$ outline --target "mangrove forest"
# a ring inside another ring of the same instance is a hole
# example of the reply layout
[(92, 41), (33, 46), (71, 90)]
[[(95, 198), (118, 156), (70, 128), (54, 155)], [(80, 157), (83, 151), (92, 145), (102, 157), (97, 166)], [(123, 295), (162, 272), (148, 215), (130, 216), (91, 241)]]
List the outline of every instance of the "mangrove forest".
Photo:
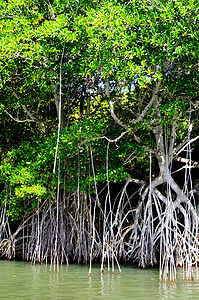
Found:
[(196, 276), (198, 280), (199, 242), (199, 213), (197, 209), (199, 194), (199, 50), (199, 4), (196, 0), (6, 0), (0, 0), (0, 254), (2, 258), (11, 259), (17, 258), (34, 263), (48, 263), (59, 272), (59, 264), (81, 263), (89, 265), (90, 276), (93, 262), (101, 263), (100, 273), (106, 268), (110, 272), (121, 271), (121, 263), (135, 263), (141, 268), (159, 265), (160, 281), (175, 281), (177, 267), (183, 267), (185, 280)]

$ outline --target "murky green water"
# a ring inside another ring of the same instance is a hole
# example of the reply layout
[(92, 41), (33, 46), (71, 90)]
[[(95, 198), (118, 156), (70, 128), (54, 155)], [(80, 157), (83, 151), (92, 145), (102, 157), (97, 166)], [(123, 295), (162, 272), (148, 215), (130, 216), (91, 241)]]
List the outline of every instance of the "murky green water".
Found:
[(88, 300), (97, 299), (143, 299), (152, 300), (163, 299), (179, 299), (184, 300), (199, 299), (199, 284), (192, 282), (183, 284), (179, 274), (177, 283), (172, 285), (168, 284), (159, 284), (158, 279), (158, 269), (141, 270), (131, 266), (123, 266), (121, 275), (117, 269), (114, 275), (108, 275), (106, 269), (103, 275), (100, 276), (99, 267), (95, 266), (92, 271), (92, 276), (88, 277), (88, 266), (73, 265), (61, 267), (59, 275), (53, 271), (50, 271), (49, 266), (43, 265), (32, 266), (31, 264), (17, 261), (0, 261), (0, 299), (32, 299), (30, 300), (39, 299), (84, 299)]

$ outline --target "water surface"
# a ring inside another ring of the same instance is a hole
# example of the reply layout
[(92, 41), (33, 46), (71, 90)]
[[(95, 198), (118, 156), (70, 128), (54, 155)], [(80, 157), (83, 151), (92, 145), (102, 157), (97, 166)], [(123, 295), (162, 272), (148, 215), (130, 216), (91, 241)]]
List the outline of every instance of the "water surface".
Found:
[(183, 284), (180, 272), (176, 284), (159, 284), (158, 277), (158, 269), (151, 269), (143, 270), (133, 266), (122, 266), (122, 274), (116, 269), (114, 275), (108, 275), (107, 270), (101, 276), (99, 266), (93, 266), (91, 278), (88, 275), (88, 266), (74, 265), (67, 266), (63, 265), (60, 269), (59, 274), (50, 269), (50, 265), (39, 265), (33, 266), (29, 263), (17, 261), (8, 261), (0, 260), (0, 299), (33, 299), (71, 299), (84, 299), (88, 300), (99, 299), (112, 299), (116, 300), (123, 299), (137, 299), (146, 300), (169, 299), (194, 300), (199, 299), (199, 285), (195, 281)]

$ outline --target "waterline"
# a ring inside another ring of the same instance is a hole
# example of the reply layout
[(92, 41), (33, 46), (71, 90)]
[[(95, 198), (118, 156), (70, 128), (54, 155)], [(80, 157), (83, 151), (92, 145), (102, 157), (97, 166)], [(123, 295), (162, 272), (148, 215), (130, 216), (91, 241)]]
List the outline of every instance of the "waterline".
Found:
[(182, 283), (181, 273), (178, 277), (176, 284), (159, 284), (159, 274), (158, 269), (138, 269), (134, 266), (122, 266), (122, 274), (116, 269), (114, 275), (108, 275), (106, 268), (103, 274), (100, 274), (100, 265), (95, 265), (92, 270), (92, 277), (88, 276), (89, 267), (80, 265), (61, 266), (59, 274), (50, 270), (50, 265), (38, 265), (34, 266), (26, 262), (14, 261), (8, 261), (0, 260), (0, 299), (28, 299), (32, 300), (39, 299), (45, 299), (49, 300), (54, 299), (86, 299), (90, 300), (97, 299), (112, 299), (116, 300), (125, 299), (139, 299), (143, 300), (166, 299), (176, 299), (187, 300), (199, 298), (199, 285), (195, 282)]

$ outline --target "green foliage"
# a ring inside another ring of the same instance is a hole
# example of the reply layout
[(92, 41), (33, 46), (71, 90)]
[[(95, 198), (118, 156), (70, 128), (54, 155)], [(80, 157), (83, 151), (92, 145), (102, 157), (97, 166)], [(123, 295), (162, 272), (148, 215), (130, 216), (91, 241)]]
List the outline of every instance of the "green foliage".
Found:
[[(190, 102), (197, 107), (199, 86), (198, 61), (199, 4), (197, 0), (171, 1), (144, 1), (140, 0), (124, 1), (59, 0), (53, 1), (21, 0), (7, 1), (0, 0), (0, 6), (0, 103), (0, 125), (5, 134), (0, 137), (1, 203), (8, 203), (8, 212), (12, 218), (18, 218), (48, 197), (54, 201), (56, 197), (57, 175), (52, 174), (57, 135), (55, 128), (58, 118), (58, 106), (56, 102), (60, 95), (60, 69), (61, 73), (62, 116), (63, 128), (60, 137), (57, 165), (60, 156), (61, 166), (60, 187), (68, 190), (77, 191), (78, 182), (82, 191), (94, 192), (94, 179), (91, 164), (91, 151), (92, 151), (97, 182), (106, 182), (107, 178), (106, 162), (107, 156), (107, 141), (101, 137), (105, 135), (112, 139), (118, 137), (122, 131), (110, 118), (107, 98), (114, 100), (115, 113), (129, 129), (131, 134), (117, 143), (109, 145), (109, 180), (116, 182), (122, 181), (129, 176), (148, 170), (148, 161), (145, 149), (148, 145), (155, 150), (154, 127), (158, 124), (169, 129), (175, 117), (178, 139), (182, 140), (187, 132)], [(161, 82), (159, 107), (150, 106), (139, 123), (133, 120), (142, 113), (150, 101), (156, 82)], [(136, 152), (136, 159), (125, 164), (132, 152)], [(28, 123), (16, 123), (10, 119), (10, 115), (17, 121), (29, 119)], [(110, 97), (105, 93), (107, 80), (110, 86)], [(135, 134), (141, 139), (139, 145), (132, 139)]]
[[(8, 152), (0, 166), (0, 183), (5, 185), (0, 195), (1, 203), (7, 203), (8, 207), (8, 215), (15, 219), (19, 218), (25, 213), (29, 212), (33, 208), (37, 206), (38, 201), (42, 202), (48, 197), (51, 201), (56, 199), (57, 181), (57, 175), (52, 174), (56, 143), (56, 133), (42, 140), (37, 137), (32, 138), (30, 142), (23, 142), (18, 148)], [(80, 192), (86, 191), (91, 193), (95, 193), (94, 182), (94, 178), (91, 160), (91, 156), (94, 163), (96, 182), (106, 183), (107, 179), (106, 158), (107, 160), (107, 141), (101, 138), (106, 130), (108, 125), (107, 121), (100, 121), (96, 123), (93, 119), (86, 119), (80, 123), (76, 124), (61, 132), (59, 147), (59, 154), (61, 163), (60, 174), (60, 188), (69, 191), (77, 191), (79, 181)], [(130, 176), (129, 169), (123, 165), (123, 163), (127, 155), (136, 149), (135, 143), (125, 141), (125, 143), (118, 143), (118, 146), (110, 145), (108, 154), (109, 158), (108, 172), (109, 180), (115, 182), (123, 181)]]
[[(86, 18), (81, 16), (78, 19), (77, 27), (81, 33), (84, 29), (84, 35), (89, 46), (87, 50), (86, 72), (92, 72), (101, 68), (103, 77), (111, 77), (114, 72), (118, 81), (124, 78), (129, 77), (133, 79), (137, 76), (141, 87), (146, 79), (151, 81), (163, 78), (162, 68), (165, 63), (172, 62), (190, 63), (198, 57), (196, 49), (198, 39), (197, 34), (198, 26), (197, 22), (198, 18), (198, 5), (195, 0), (191, 5), (189, 1), (185, 3), (175, 1), (156, 1), (154, 3), (139, 1), (130, 1), (126, 5), (114, 4), (114, 2), (108, 1), (98, 10), (88, 10)], [(160, 66), (159, 70), (152, 70), (152, 66)]]

